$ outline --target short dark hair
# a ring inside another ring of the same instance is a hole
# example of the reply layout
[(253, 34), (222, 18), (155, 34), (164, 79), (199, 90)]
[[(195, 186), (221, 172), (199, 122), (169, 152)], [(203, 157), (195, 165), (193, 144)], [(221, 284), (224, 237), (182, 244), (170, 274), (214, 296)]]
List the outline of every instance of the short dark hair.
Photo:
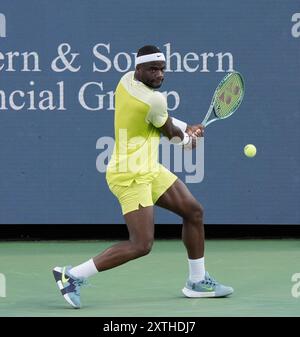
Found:
[(145, 46), (144, 46), (138, 50), (137, 57), (150, 54), (159, 53), (161, 52), (159, 48), (153, 45), (147, 45)]

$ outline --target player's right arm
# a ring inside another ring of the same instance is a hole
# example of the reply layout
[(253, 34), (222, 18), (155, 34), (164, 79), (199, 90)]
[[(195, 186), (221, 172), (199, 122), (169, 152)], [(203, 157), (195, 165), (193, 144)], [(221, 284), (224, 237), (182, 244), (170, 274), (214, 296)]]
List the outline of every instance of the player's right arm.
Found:
[(173, 124), (172, 119), (169, 115), (164, 125), (159, 128), (159, 129), (164, 136), (166, 136), (170, 141), (172, 138), (179, 137), (181, 140), (181, 142), (184, 138), (184, 133), (180, 128)]
[(151, 123), (155, 127), (160, 130), (160, 132), (170, 140), (174, 138), (177, 138), (179, 142), (183, 140), (185, 135), (183, 130), (186, 126), (186, 124), (181, 127), (181, 128), (177, 126), (172, 122), (172, 118), (168, 115), (166, 98), (159, 92), (155, 91), (151, 96), (149, 101), (150, 107), (147, 117), (147, 121)]
[[(185, 132), (183, 127), (182, 129), (176, 125), (177, 123), (174, 124), (174, 118), (168, 116), (168, 118), (165, 124), (161, 127), (159, 129), (163, 135), (167, 137), (172, 143), (185, 146), (187, 148), (195, 148), (196, 144), (197, 135), (196, 134), (192, 134)], [(188, 127), (187, 125), (186, 128)]]
[(148, 122), (152, 124), (165, 136), (173, 143), (183, 145), (189, 148), (194, 148), (196, 144), (196, 137), (201, 136), (197, 129), (196, 133), (191, 131), (191, 127), (184, 122), (168, 116), (167, 107), (167, 102), (165, 97), (159, 92), (154, 92), (151, 97), (150, 104), (150, 109), (147, 118)]

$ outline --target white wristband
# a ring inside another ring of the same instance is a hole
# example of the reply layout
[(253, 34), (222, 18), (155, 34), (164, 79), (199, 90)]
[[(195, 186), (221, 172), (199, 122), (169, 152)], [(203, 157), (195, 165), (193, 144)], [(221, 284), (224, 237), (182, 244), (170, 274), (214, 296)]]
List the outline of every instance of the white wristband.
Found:
[(188, 134), (184, 132), (184, 136), (183, 140), (179, 143), (176, 144), (178, 145), (182, 145), (184, 146), (190, 143), (191, 139), (191, 138)]
[(184, 149), (188, 149), (188, 150), (192, 149), (193, 143), (193, 137), (184, 132), (184, 137), (182, 141), (178, 136), (177, 138), (177, 136), (171, 139), (170, 138), (170, 142), (176, 145), (180, 145), (183, 146)]
[(176, 145), (184, 145), (188, 144), (190, 140), (190, 136), (187, 133), (183, 132), (184, 137), (181, 141), (181, 138), (178, 136), (176, 136), (171, 139), (170, 138), (170, 142)]
[(182, 145), (185, 150), (191, 150), (192, 148), (192, 140), (193, 142), (192, 136), (191, 136), (184, 132), (184, 136), (183, 140), (179, 143), (175, 144), (178, 145)]
[(174, 125), (181, 129), (182, 132), (185, 132), (187, 127), (187, 123), (184, 122), (173, 117), (172, 118), (171, 116), (172, 120), (173, 125)]

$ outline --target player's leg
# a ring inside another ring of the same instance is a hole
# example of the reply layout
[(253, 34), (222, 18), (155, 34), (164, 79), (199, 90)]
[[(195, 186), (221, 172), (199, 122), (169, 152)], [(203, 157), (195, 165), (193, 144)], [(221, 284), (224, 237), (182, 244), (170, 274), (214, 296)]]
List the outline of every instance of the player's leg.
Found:
[(98, 272), (113, 268), (131, 260), (140, 257), (149, 253), (152, 246), (154, 234), (153, 209), (153, 204), (150, 185), (146, 184), (132, 184), (132, 186), (126, 187), (120, 187), (113, 189), (121, 204), (123, 213), (127, 226), (129, 234), (129, 240), (115, 244), (96, 256), (81, 264), (74, 267), (69, 266), (63, 267), (54, 267), (53, 273), (58, 286), (65, 299), (75, 308), (80, 308), (80, 288), (85, 283), (87, 278), (98, 273)]
[(115, 267), (133, 259), (146, 255), (151, 249), (153, 241), (154, 233), (153, 208), (153, 204), (150, 184), (138, 184), (134, 181), (129, 187), (123, 186), (112, 187), (112, 191), (118, 199), (122, 208), (122, 212), (126, 222), (129, 234), (129, 240), (114, 245), (92, 259), (98, 271), (103, 271)]
[(67, 302), (75, 308), (81, 308), (80, 293), (81, 286), (85, 284), (87, 278), (101, 271), (113, 268), (131, 260), (138, 258), (149, 253), (151, 249), (154, 235), (153, 206), (141, 207), (137, 210), (128, 213), (124, 215), (129, 233), (129, 240), (115, 244), (93, 258), (73, 268), (71, 266), (59, 267), (55, 267), (53, 270), (54, 277), (61, 292)]
[(182, 238), (188, 253), (189, 273), (189, 278), (185, 286), (182, 290), (185, 296), (190, 297), (223, 297), (229, 295), (233, 292), (232, 288), (219, 283), (214, 279), (205, 271), (204, 260), (204, 237), (203, 214), (203, 210), (201, 205), (193, 196), (183, 182), (177, 179), (170, 184), (174, 179), (174, 175), (163, 168), (161, 174), (152, 185), (156, 190), (154, 191), (155, 197), (155, 204), (171, 211), (183, 218)]
[(200, 203), (196, 200), (183, 182), (178, 178), (160, 197), (156, 202), (156, 205), (169, 210), (182, 217), (183, 221), (182, 234), (182, 239), (187, 250), (189, 259), (198, 259), (204, 257), (204, 237), (203, 214), (203, 209)]
[(124, 263), (145, 255), (149, 253), (153, 244), (154, 232), (153, 209), (153, 205), (148, 207), (141, 207), (137, 210), (128, 213), (124, 215), (129, 234), (129, 240), (115, 244), (93, 258), (93, 260), (98, 271), (102, 271), (113, 268)]

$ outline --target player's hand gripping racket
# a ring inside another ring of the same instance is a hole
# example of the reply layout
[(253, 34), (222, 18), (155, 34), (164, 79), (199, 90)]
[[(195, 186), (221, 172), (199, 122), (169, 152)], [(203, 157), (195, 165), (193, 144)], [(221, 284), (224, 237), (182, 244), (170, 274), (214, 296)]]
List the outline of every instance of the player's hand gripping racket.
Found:
[[(218, 86), (215, 91), (208, 111), (204, 119), (201, 124), (205, 127), (217, 120), (224, 119), (230, 116), (237, 110), (241, 103), (243, 99), (244, 95), (244, 81), (241, 74), (237, 72), (232, 72), (225, 76)], [(212, 118), (209, 120), (210, 116)]]

